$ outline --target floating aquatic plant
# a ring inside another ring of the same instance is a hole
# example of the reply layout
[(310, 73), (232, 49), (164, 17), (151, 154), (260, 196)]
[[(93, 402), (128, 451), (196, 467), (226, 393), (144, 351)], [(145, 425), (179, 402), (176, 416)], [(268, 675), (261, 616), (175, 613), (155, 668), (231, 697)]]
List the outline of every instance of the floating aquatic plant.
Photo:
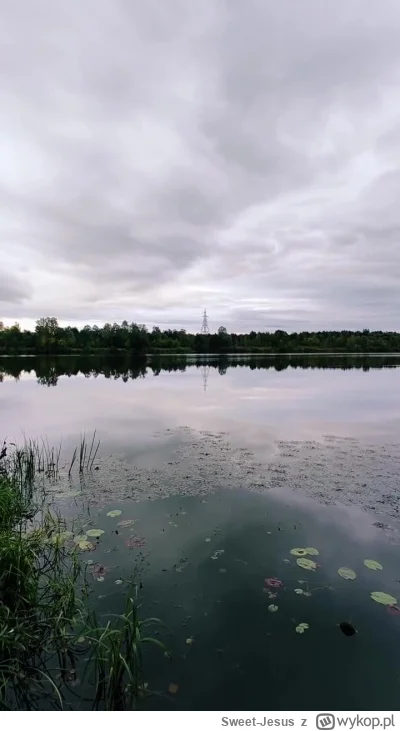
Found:
[(365, 559), (364, 561), (364, 565), (371, 570), (375, 570), (374, 571), (383, 569), (383, 566), (378, 562), (374, 560), (369, 559)]
[(296, 626), (295, 630), (298, 634), (302, 634), (306, 631), (305, 630), (309, 629), (309, 624), (305, 623), (300, 623), (300, 624)]
[(85, 540), (81, 540), (77, 545), (81, 551), (90, 551), (95, 550), (95, 546), (89, 541)]
[(111, 518), (117, 517), (122, 514), (122, 511), (120, 510), (112, 510), (107, 513), (107, 517), (113, 517)]
[(137, 522), (136, 520), (132, 519), (129, 519), (125, 520), (119, 521), (117, 525), (120, 527), (125, 527), (130, 526)]
[(343, 579), (348, 580), (354, 580), (357, 576), (355, 571), (347, 567), (340, 567), (337, 572)]
[(273, 604), (269, 605), (268, 606), (268, 611), (272, 613), (278, 611), (278, 606)]
[(129, 548), (131, 548), (142, 547), (146, 545), (146, 539), (144, 538), (137, 537), (133, 537), (126, 540), (125, 545)]
[(86, 531), (87, 536), (92, 537), (98, 538), (99, 537), (105, 533), (105, 531), (100, 529), (91, 529)]
[(266, 585), (274, 588), (278, 588), (282, 586), (284, 584), (283, 583), (280, 579), (276, 578), (267, 578), (269, 579), (265, 579), (264, 582)]
[(299, 558), (296, 562), (300, 567), (304, 569), (313, 571), (317, 568), (317, 564), (313, 561), (310, 559), (303, 558)]
[(397, 599), (391, 595), (383, 592), (377, 591), (373, 591), (370, 595), (373, 600), (378, 603), (388, 606), (397, 605)]
[(319, 555), (319, 551), (315, 548), (311, 547), (307, 547), (305, 548), (295, 548), (291, 549), (290, 553), (295, 556), (302, 557), (309, 555), (313, 555), (315, 556)]

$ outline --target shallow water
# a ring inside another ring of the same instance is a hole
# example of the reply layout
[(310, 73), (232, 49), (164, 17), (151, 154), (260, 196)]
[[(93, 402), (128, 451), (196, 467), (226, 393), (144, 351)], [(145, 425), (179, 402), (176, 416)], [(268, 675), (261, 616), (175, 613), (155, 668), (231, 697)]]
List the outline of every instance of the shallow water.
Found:
[[(58, 359), (50, 365), (33, 359), (2, 363), (6, 374), (0, 386), (0, 436), (19, 438), (22, 428), (28, 436), (47, 435), (52, 444), (62, 437), (66, 456), (82, 432), (97, 429), (102, 443), (93, 473), (68, 479), (66, 469), (54, 485), (47, 485), (50, 497), (85, 530), (95, 527), (105, 530), (94, 551), (81, 556), (105, 567), (104, 581), (92, 578), (96, 607), (105, 614), (122, 611), (126, 586), (117, 582), (133, 574), (140, 584), (141, 616), (158, 616), (170, 629), (159, 633), (173, 655), (170, 660), (154, 649), (147, 658), (145, 679), (156, 694), (147, 699), (144, 707), (169, 710), (307, 710), (328, 707), (333, 710), (397, 710), (400, 679), (397, 645), (400, 629), (400, 615), (371, 600), (371, 591), (383, 591), (400, 600), (398, 486), (400, 459), (400, 397), (398, 359), (313, 359), (293, 361), (255, 358), (249, 361), (210, 361), (191, 365), (173, 360), (149, 367), (112, 361)], [(319, 564), (312, 571), (302, 568), (290, 551), (297, 547), (315, 547), (319, 553), (305, 557)], [(347, 638), (338, 627), (343, 621), (352, 622), (358, 633)], [(342, 566), (353, 569), (357, 578), (347, 581), (336, 572)], [(384, 569), (372, 571), (363, 564), (365, 559), (378, 560)], [(271, 577), (283, 583), (275, 589), (264, 582)], [(295, 631), (302, 621), (310, 625), (302, 634)], [(18, 383), (8, 373), (22, 370)], [(122, 511), (116, 518), (106, 516), (113, 509)], [(132, 525), (118, 526), (121, 520), (136, 520)], [(167, 692), (171, 683), (178, 687), (175, 693)]]

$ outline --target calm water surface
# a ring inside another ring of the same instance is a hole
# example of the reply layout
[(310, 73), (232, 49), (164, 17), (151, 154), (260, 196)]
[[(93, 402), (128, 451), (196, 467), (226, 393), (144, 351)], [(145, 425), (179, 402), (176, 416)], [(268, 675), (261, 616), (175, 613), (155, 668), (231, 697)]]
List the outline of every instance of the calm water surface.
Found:
[[(168, 624), (168, 632), (160, 630), (160, 638), (169, 645), (171, 659), (152, 649), (146, 658), (146, 680), (154, 694), (145, 703), (146, 708), (173, 710), (355, 710), (398, 710), (400, 685), (400, 613), (372, 600), (370, 592), (384, 592), (400, 600), (398, 505), (400, 454), (400, 361), (395, 358), (353, 360), (348, 358), (207, 360), (202, 363), (173, 358), (137, 364), (120, 359), (61, 358), (48, 362), (31, 359), (0, 360), (0, 437), (47, 436), (52, 445), (62, 440), (66, 460), (81, 433), (96, 430), (101, 440), (96, 471), (79, 480), (76, 473), (70, 482), (64, 471), (50, 494), (66, 515), (77, 520), (80, 528), (101, 527), (105, 532), (90, 559), (106, 568), (103, 582), (93, 577), (94, 598), (100, 613), (121, 612), (127, 587), (117, 582), (133, 575), (140, 582), (141, 615), (158, 617)], [(305, 557), (315, 562), (314, 571), (301, 567), (291, 549), (312, 547), (319, 553)], [(343, 621), (352, 622), (358, 633), (347, 638), (338, 627)], [(351, 568), (357, 576), (347, 580), (337, 574), (340, 567)], [(384, 569), (373, 571), (364, 565), (365, 558), (378, 561)], [(107, 517), (109, 510), (121, 510), (119, 517)], [(303, 622), (309, 626), (302, 632), (295, 631)], [(121, 520), (136, 522), (118, 527)]]

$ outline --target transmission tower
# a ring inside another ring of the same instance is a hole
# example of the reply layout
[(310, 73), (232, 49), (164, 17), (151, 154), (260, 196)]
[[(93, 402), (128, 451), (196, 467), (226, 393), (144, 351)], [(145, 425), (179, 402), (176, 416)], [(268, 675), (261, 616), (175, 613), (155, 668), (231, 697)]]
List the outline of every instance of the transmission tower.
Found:
[(206, 311), (207, 310), (204, 310), (201, 329), (201, 334), (204, 335), (209, 335), (208, 317)]

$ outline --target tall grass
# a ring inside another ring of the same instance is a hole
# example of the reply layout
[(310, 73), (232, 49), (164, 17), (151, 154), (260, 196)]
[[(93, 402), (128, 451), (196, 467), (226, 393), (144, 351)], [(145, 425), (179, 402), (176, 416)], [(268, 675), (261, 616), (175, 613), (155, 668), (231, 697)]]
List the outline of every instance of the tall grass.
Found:
[[(58, 468), (60, 452), (48, 448), (37, 451), (37, 443), (27, 443), (24, 448), (9, 452), (4, 444), (0, 451), (0, 710), (76, 709), (87, 703), (94, 710), (128, 710), (136, 707), (137, 700), (144, 692), (142, 646), (150, 642), (165, 650), (162, 643), (148, 635), (147, 630), (159, 620), (139, 620), (136, 589), (132, 583), (124, 613), (111, 617), (103, 624), (91, 607), (90, 598), (91, 591), (85, 568), (65, 522), (61, 518), (50, 513), (40, 501), (35, 502), (34, 482), (37, 467), (52, 468), (52, 475)], [(97, 452), (94, 435), (90, 448), (83, 452), (80, 464), (91, 466)], [(78, 693), (75, 686), (79, 679), (83, 691)]]

